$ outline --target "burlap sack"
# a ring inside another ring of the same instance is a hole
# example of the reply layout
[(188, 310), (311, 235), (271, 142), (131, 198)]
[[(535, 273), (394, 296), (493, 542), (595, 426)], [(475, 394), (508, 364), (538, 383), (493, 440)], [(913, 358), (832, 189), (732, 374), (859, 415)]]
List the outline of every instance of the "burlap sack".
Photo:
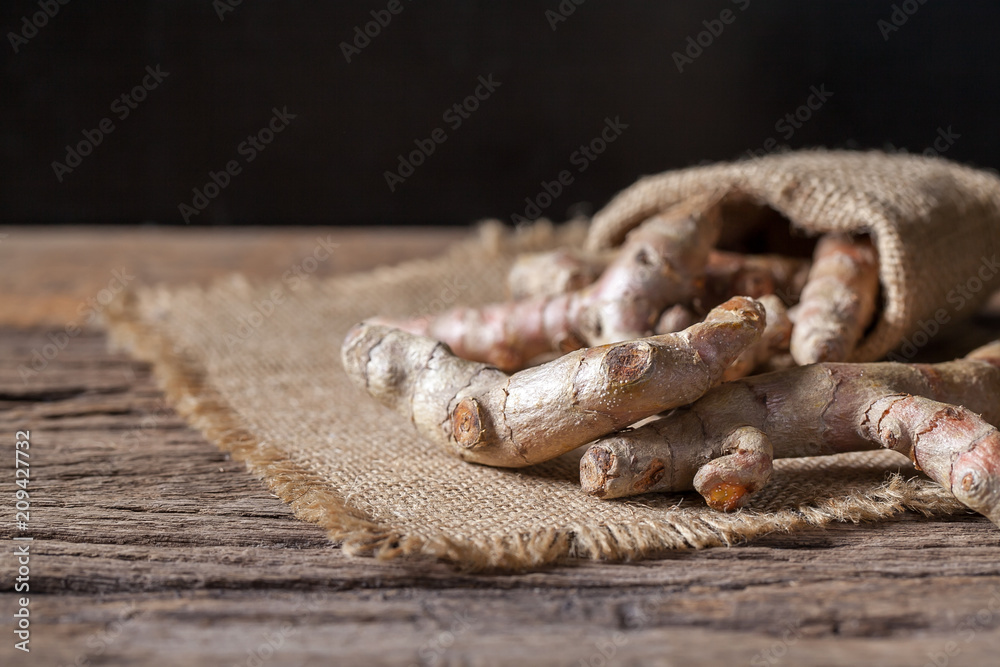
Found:
[(410, 424), (360, 392), (347, 380), (340, 363), (340, 344), (349, 326), (373, 314), (399, 315), (436, 310), (455, 303), (476, 304), (502, 298), (505, 276), (515, 254), (573, 240), (541, 226), (518, 235), (498, 234), (495, 229), (458, 245), (443, 257), (323, 282), (251, 285), (238, 277), (207, 288), (146, 288), (132, 294), (108, 314), (113, 335), (140, 357), (152, 363), (174, 407), (213, 441), (247, 464), (304, 520), (316, 522), (350, 553), (390, 557), (411, 554), (442, 558), (468, 568), (528, 568), (568, 557), (634, 559), (656, 555), (666, 549), (726, 545), (773, 531), (789, 531), (836, 521), (876, 520), (911, 508), (928, 514), (966, 511), (944, 489), (916, 473), (904, 458), (889, 451), (777, 462), (774, 478), (751, 509), (725, 515), (708, 509), (696, 494), (654, 495), (604, 502), (579, 492), (577, 453), (522, 470), (501, 470), (462, 463), (416, 436)]
[(644, 178), (622, 192), (595, 216), (586, 245), (594, 250), (619, 244), (626, 232), (651, 215), (688, 198), (713, 193), (748, 199), (757, 205), (772, 207), (797, 229), (812, 234), (834, 231), (871, 233), (879, 250), (883, 303), (878, 321), (859, 345), (852, 361), (879, 360), (923, 327), (933, 330), (935, 319), (951, 323), (973, 314), (978, 306), (1000, 286), (1000, 261), (1000, 180), (995, 174), (965, 167), (943, 159), (917, 155), (849, 152), (805, 151), (668, 172)]

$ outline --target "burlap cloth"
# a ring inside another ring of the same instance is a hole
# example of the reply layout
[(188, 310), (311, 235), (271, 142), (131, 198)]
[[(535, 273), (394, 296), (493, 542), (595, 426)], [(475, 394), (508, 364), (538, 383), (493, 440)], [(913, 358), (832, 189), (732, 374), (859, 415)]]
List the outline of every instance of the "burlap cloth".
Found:
[[(879, 152), (802, 151), (731, 163), (725, 163), (668, 172), (644, 178), (618, 195), (595, 217), (586, 244), (593, 250), (618, 244), (626, 232), (646, 218), (685, 199), (709, 193), (745, 198), (781, 213), (794, 229), (810, 234), (839, 231), (871, 234), (878, 248), (883, 301), (880, 318), (856, 350), (851, 361), (876, 361), (920, 328), (921, 321), (933, 320), (937, 310), (944, 308), (951, 322), (970, 315), (996, 290), (995, 254), (1000, 250), (1000, 179), (993, 173), (965, 167), (943, 159), (903, 154), (889, 155)], [(988, 273), (994, 279), (991, 285), (979, 279)]]
[[(152, 364), (177, 410), (218, 445), (249, 465), (302, 519), (320, 524), (347, 552), (390, 557), (412, 553), (441, 558), (469, 568), (527, 568), (569, 557), (628, 559), (646, 558), (668, 549), (731, 544), (774, 531), (789, 531), (836, 521), (878, 520), (908, 509), (930, 514), (965, 511), (947, 492), (912, 469), (903, 457), (887, 451), (777, 462), (775, 476), (751, 509), (725, 515), (708, 509), (695, 494), (651, 495), (623, 501), (602, 501), (580, 493), (576, 453), (519, 471), (493, 469), (459, 462), (416, 436), (409, 423), (359, 392), (343, 373), (338, 350), (349, 326), (371, 315), (402, 315), (501, 299), (508, 266), (517, 252), (583, 241), (579, 228), (539, 225), (512, 234), (491, 226), (437, 258), (325, 281), (311, 280), (295, 289), (283, 283), (252, 285), (238, 277), (204, 288), (145, 288), (130, 294), (108, 317), (115, 339)], [(996, 183), (994, 178), (940, 161), (816, 154), (800, 159), (823, 168), (801, 169), (797, 177), (784, 176), (778, 164), (798, 165), (796, 156), (696, 170), (689, 174), (759, 173), (773, 204), (792, 217), (833, 229), (866, 223), (875, 231), (884, 262), (903, 268), (899, 275), (883, 270), (883, 279), (900, 280), (889, 294), (903, 293), (887, 321), (904, 313), (923, 312), (925, 296), (907, 297), (907, 279), (936, 291), (927, 275), (937, 272), (947, 285), (963, 273), (948, 264), (949, 254), (970, 250), (962, 216), (950, 218), (940, 237), (923, 234), (921, 246), (908, 255), (888, 211), (919, 211), (923, 221), (943, 212), (956, 216), (981, 209), (953, 193)], [(670, 175), (640, 182), (658, 188), (656, 201), (665, 201), (686, 179)], [(973, 256), (981, 255), (986, 234), (979, 234)], [(639, 210), (619, 198), (611, 208)], [(936, 260), (913, 274), (923, 257)], [(868, 184), (858, 192), (844, 183)], [(869, 339), (869, 351), (885, 345)], [(913, 193), (916, 204), (899, 195)]]

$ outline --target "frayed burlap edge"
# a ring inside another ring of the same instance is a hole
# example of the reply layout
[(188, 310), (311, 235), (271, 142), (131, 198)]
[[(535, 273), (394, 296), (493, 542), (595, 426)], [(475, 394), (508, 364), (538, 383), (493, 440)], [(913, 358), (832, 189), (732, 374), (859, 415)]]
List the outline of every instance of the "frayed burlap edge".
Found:
[[(138, 296), (128, 291), (105, 312), (112, 344), (127, 349), (133, 356), (152, 365), (155, 377), (176, 411), (215, 444), (266, 483), (266, 487), (291, 507), (296, 518), (321, 526), (331, 540), (349, 554), (387, 560), (402, 556), (420, 556), (443, 560), (467, 571), (516, 571), (534, 569), (568, 559), (627, 561), (654, 557), (670, 550), (734, 545), (766, 534), (822, 526), (834, 522), (861, 522), (882, 520), (911, 509), (928, 516), (960, 512), (964, 509), (956, 502), (949, 502), (947, 493), (919, 479), (908, 479), (892, 472), (883, 483), (869, 490), (829, 499), (816, 505), (768, 514), (742, 510), (735, 515), (696, 515), (671, 513), (665, 521), (594, 526), (572, 525), (562, 529), (547, 528), (528, 534), (514, 534), (492, 539), (477, 538), (458, 540), (442, 535), (430, 537), (407, 534), (389, 525), (377, 523), (342, 498), (314, 473), (291, 460), (283, 450), (259, 441), (245, 426), (236, 412), (208, 382), (197, 362), (184, 356), (161, 330), (142, 321), (138, 311)], [(483, 250), (496, 251), (498, 241), (507, 244), (510, 239), (498, 239), (496, 229), (486, 228), (476, 242)]]

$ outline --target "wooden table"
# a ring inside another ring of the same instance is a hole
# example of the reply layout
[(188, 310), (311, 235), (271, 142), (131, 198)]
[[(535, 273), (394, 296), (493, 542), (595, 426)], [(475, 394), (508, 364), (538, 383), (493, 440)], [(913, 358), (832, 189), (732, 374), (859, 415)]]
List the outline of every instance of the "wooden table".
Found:
[[(0, 568), (4, 624), (0, 649), (1, 664), (307, 665), (458, 664), (673, 665), (709, 664), (790, 665), (997, 665), (1000, 642), (1000, 531), (978, 515), (929, 520), (912, 514), (879, 525), (842, 525), (757, 540), (749, 545), (673, 553), (660, 560), (633, 564), (573, 563), (526, 575), (468, 575), (428, 560), (379, 561), (347, 557), (315, 526), (301, 522), (253, 477), (184, 423), (164, 402), (148, 367), (108, 348), (100, 330), (88, 329), (71, 338), (35, 376), (19, 372), (105, 289), (112, 290), (116, 274), (133, 284), (161, 281), (207, 283), (234, 270), (256, 277), (277, 277), (310, 252), (318, 235), (342, 244), (336, 256), (316, 271), (317, 278), (437, 252), (463, 232), (444, 230), (215, 230), (139, 228), (7, 228), (0, 237), (0, 430), (7, 462), (0, 484), (4, 504)], [(18, 429), (31, 430), (30, 594), (13, 592), (17, 572), (14, 512), (14, 435)], [(12, 615), (25, 594), (30, 600), (30, 655), (14, 649)]]

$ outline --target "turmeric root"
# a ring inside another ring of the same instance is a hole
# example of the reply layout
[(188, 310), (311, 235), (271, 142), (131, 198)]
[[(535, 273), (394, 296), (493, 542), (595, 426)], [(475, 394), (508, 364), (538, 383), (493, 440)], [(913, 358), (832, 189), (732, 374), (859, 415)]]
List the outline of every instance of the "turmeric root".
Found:
[(788, 307), (798, 302), (810, 270), (810, 260), (778, 255), (761, 255), (743, 254), (724, 251), (712, 251), (709, 256), (705, 271), (704, 283), (698, 292), (697, 301), (703, 312), (733, 296), (739, 295), (754, 298), (776, 293)]
[[(745, 296), (756, 298), (770, 294), (778, 294), (788, 306), (798, 302), (810, 269), (810, 260), (778, 255), (757, 255), (711, 250), (704, 268), (704, 274), (698, 277), (693, 299), (704, 312), (734, 296)], [(562, 248), (557, 250), (524, 255), (515, 262), (508, 277), (508, 289), (513, 299), (556, 295), (580, 289), (593, 282), (606, 268), (614, 255), (611, 251), (591, 253), (578, 249)]]
[(515, 262), (508, 275), (508, 291), (512, 300), (520, 300), (541, 296), (554, 296), (580, 290), (596, 281), (613, 259), (614, 253), (610, 251), (601, 253), (589, 253), (571, 248), (561, 248), (553, 251), (521, 255)]
[(965, 504), (1000, 526), (1000, 432), (990, 424), (1000, 423), (1000, 345), (999, 341), (978, 349), (961, 360), (933, 365), (888, 363), (861, 364), (825, 363), (770, 373), (720, 385), (691, 405), (636, 429), (609, 436), (592, 445), (581, 460), (581, 483), (586, 492), (606, 499), (654, 491), (679, 491), (695, 488), (714, 508), (728, 510), (742, 507), (770, 478), (772, 458), (825, 455), (884, 447), (902, 453)]
[(727, 382), (745, 377), (780, 352), (788, 349), (792, 329), (792, 325), (784, 304), (778, 296), (771, 294), (765, 294), (757, 300), (764, 307), (766, 315), (766, 325), (759, 340), (741, 353), (737, 359), (724, 373), (723, 380)]
[[(742, 355), (726, 374), (726, 381), (744, 376), (782, 350), (788, 349), (791, 326), (784, 305), (797, 303), (810, 267), (809, 260), (775, 255), (748, 255), (712, 249), (709, 253), (703, 276), (697, 277), (695, 294), (691, 302), (704, 309), (713, 307), (734, 296), (746, 296), (757, 299), (777, 294), (782, 301), (764, 300), (768, 315), (768, 325), (760, 341)], [(514, 299), (524, 299), (540, 296), (554, 296), (581, 289), (593, 282), (608, 265), (612, 256), (610, 252), (592, 253), (570, 247), (551, 251), (524, 255), (515, 262), (508, 277), (508, 290)], [(689, 304), (678, 303), (665, 309), (653, 329), (656, 334), (674, 333), (687, 328), (702, 319)]]
[(700, 317), (688, 307), (680, 304), (677, 304), (665, 310), (659, 319), (654, 329), (657, 334), (674, 333), (685, 329), (700, 321)]
[(790, 344), (791, 355), (799, 365), (828, 361), (835, 362), (848, 360), (865, 329), (871, 322), (875, 311), (879, 285), (878, 265), (875, 248), (867, 238), (857, 239), (842, 235), (825, 235), (817, 244), (811, 269), (798, 306), (796, 321)]
[[(724, 372), (723, 381), (732, 381), (746, 376), (766, 363), (771, 361), (780, 353), (788, 349), (792, 326), (787, 310), (779, 297), (773, 294), (766, 294), (756, 299), (764, 307), (766, 315), (766, 325), (759, 340), (741, 353), (734, 363)], [(699, 320), (697, 315), (685, 306), (678, 305), (665, 310), (656, 327), (656, 332), (659, 334), (677, 332), (691, 326)]]
[(553, 350), (568, 351), (588, 345), (598, 345), (638, 338), (651, 334), (658, 317), (667, 306), (689, 300), (695, 289), (695, 279), (703, 270), (709, 251), (716, 241), (721, 224), (717, 207), (690, 207), (678, 208), (646, 221), (631, 233), (614, 259), (597, 281), (579, 291), (475, 308), (458, 308), (439, 315), (408, 320), (377, 319), (372, 322), (437, 339), (447, 344), (458, 356), (471, 360), (488, 362), (504, 370), (522, 369), (534, 357)]
[(353, 381), (376, 399), (411, 420), (419, 433), (466, 461), (502, 467), (520, 467), (547, 460), (642, 419), (694, 401), (720, 381), (724, 372), (740, 353), (758, 339), (764, 327), (764, 308), (751, 299), (733, 298), (710, 312), (704, 321), (681, 332), (575, 351), (545, 364), (508, 375), (495, 368), (456, 357), (446, 346), (432, 339), (365, 322), (350, 331), (341, 350), (344, 367)]

